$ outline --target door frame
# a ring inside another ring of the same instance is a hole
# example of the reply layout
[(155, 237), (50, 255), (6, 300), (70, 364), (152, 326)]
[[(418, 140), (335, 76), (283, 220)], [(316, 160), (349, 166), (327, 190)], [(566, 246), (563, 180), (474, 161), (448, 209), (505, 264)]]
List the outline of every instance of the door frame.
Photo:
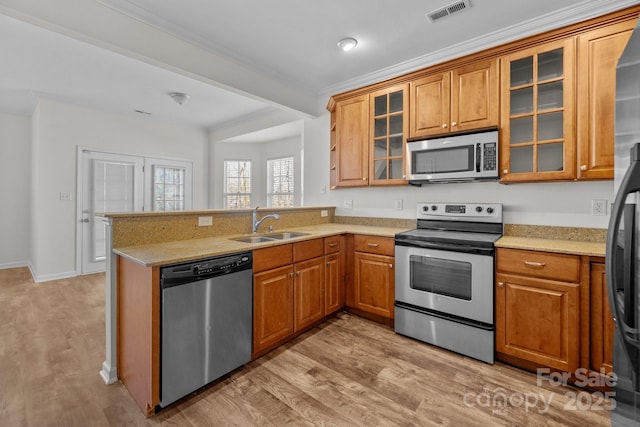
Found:
[[(82, 146), (77, 146), (76, 155), (76, 213), (75, 217), (76, 227), (76, 275), (91, 274), (96, 272), (83, 272), (83, 249), (84, 245), (83, 238), (83, 224), (82, 220), (83, 216), (83, 202), (85, 186), (83, 181), (84, 155), (84, 151), (114, 156), (124, 156), (137, 157), (143, 159), (144, 166), (144, 156), (135, 154), (119, 153)], [(142, 195), (139, 203), (142, 210), (144, 209), (144, 170), (141, 179), (141, 187)], [(105, 270), (108, 268), (105, 261)]]

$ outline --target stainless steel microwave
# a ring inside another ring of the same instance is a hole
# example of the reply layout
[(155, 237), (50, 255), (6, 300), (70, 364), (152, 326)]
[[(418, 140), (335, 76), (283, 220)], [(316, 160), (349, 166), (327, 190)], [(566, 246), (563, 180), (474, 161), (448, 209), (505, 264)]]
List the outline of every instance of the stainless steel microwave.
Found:
[(420, 140), (410, 140), (406, 143), (408, 180), (410, 184), (419, 185), (425, 183), (456, 182), (491, 180), (498, 180), (498, 131), (496, 127), (478, 132), (456, 134)]

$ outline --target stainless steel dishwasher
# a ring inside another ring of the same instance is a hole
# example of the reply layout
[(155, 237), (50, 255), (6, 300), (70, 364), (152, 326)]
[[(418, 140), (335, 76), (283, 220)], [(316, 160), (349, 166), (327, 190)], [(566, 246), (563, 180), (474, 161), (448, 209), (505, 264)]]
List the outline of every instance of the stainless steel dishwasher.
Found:
[(161, 301), (160, 408), (164, 407), (250, 361), (252, 345), (252, 310), (253, 303), (252, 256), (251, 251), (165, 267), (161, 269)]

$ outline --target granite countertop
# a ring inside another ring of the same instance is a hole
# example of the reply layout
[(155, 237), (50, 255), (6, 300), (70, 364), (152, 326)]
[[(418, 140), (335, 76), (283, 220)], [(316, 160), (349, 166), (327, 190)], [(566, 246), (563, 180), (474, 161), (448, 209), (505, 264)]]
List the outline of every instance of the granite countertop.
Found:
[(605, 257), (605, 242), (599, 242), (579, 241), (571, 240), (551, 239), (516, 236), (503, 236), (494, 245), (499, 248), (507, 248), (539, 251), (599, 257)]
[(601, 257), (605, 256), (606, 229), (575, 227), (530, 225), (512, 224), (505, 224), (504, 236), (496, 242), (495, 247), (529, 250)]
[(405, 228), (385, 227), (330, 223), (326, 224), (289, 228), (282, 230), (275, 229), (274, 232), (287, 231), (308, 233), (307, 235), (295, 238), (258, 243), (245, 243), (229, 239), (248, 235), (230, 235), (208, 238), (173, 241), (163, 243), (117, 248), (112, 249), (114, 253), (148, 267), (165, 265), (239, 252), (288, 243), (296, 242), (346, 233), (372, 235), (387, 237), (393, 237), (397, 233), (408, 230)]

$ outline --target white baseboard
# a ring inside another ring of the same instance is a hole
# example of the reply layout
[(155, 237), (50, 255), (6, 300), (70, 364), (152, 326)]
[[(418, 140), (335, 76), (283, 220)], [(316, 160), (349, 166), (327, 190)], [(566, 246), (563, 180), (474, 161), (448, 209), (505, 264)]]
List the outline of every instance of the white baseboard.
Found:
[(72, 271), (64, 272), (49, 274), (41, 275), (37, 274), (33, 267), (29, 262), (28, 266), (31, 272), (33, 278), (36, 283), (45, 282), (49, 281), (74, 277), (78, 275), (76, 271)]
[(15, 262), (1, 263), (0, 264), (0, 269), (5, 269), (23, 267), (28, 267), (30, 262), (26, 261), (13, 261)]
[(102, 365), (102, 369), (99, 373), (105, 384), (111, 384), (115, 383), (118, 379), (117, 373), (117, 369), (113, 368), (114, 367), (109, 366), (108, 362), (105, 360)]

